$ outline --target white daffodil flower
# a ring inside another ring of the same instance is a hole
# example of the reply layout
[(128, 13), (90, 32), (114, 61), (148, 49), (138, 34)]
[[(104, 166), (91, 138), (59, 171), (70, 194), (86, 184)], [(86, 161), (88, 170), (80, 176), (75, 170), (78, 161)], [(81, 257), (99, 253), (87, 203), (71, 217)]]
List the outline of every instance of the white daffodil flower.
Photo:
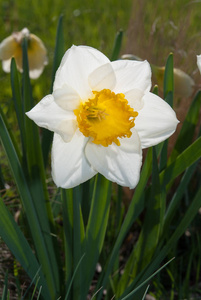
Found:
[(29, 72), (30, 78), (35, 79), (39, 77), (43, 71), (44, 67), (48, 63), (47, 56), (47, 51), (42, 41), (35, 35), (29, 32), (28, 28), (25, 28), (19, 32), (15, 32), (10, 36), (4, 39), (0, 44), (0, 60), (2, 60), (2, 67), (5, 72), (10, 73), (11, 60), (13, 56), (16, 61), (17, 68), (21, 72), (23, 71), (22, 60), (22, 42), (25, 37), (28, 41), (28, 46), (27, 53), (28, 51)]
[(56, 75), (52, 94), (45, 97), (26, 115), (37, 124), (54, 132), (52, 151), (52, 173), (53, 179), (57, 186), (65, 188), (71, 188), (80, 184), (93, 177), (96, 173), (100, 173), (111, 181), (134, 189), (139, 180), (142, 161), (142, 149), (158, 144), (169, 137), (175, 130), (178, 123), (175, 113), (167, 103), (157, 96), (149, 92), (151, 87), (151, 70), (148, 61), (141, 62), (126, 60), (120, 60), (112, 62), (103, 54), (97, 50), (86, 46), (72, 46), (65, 54)]

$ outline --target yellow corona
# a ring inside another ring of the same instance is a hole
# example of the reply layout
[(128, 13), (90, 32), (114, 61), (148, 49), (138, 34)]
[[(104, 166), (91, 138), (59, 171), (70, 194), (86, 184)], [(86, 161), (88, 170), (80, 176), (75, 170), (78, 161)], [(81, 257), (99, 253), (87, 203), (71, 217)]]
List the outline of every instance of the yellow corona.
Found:
[(104, 89), (99, 92), (93, 90), (94, 97), (81, 104), (78, 108), (74, 110), (74, 114), (76, 115), (79, 129), (83, 134), (84, 136), (93, 138), (92, 142), (99, 145), (99, 144), (105, 147), (110, 146), (113, 142), (120, 147), (120, 142), (118, 138), (128, 138), (132, 135), (131, 128), (135, 125), (134, 121), (138, 114), (138, 113), (129, 106), (124, 94), (122, 93), (115, 94), (115, 93), (108, 89)]

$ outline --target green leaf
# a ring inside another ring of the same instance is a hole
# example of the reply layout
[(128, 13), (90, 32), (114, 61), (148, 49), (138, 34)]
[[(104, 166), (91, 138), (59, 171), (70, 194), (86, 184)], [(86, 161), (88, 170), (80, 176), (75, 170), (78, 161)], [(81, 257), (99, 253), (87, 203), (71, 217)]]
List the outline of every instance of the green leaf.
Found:
[(76, 274), (78, 270), (83, 259), (85, 255), (85, 253), (84, 253), (75, 269), (74, 273), (72, 277), (69, 286), (68, 284), (68, 289), (66, 295), (65, 296), (65, 300), (67, 300), (70, 293), (70, 290), (74, 280)]
[(61, 15), (59, 19), (57, 29), (56, 40), (54, 56), (53, 64), (52, 75), (52, 79), (51, 88), (50, 92), (52, 93), (54, 80), (55, 78), (55, 74), (61, 62), (61, 60), (64, 54), (65, 50), (64, 40), (63, 23), (63, 15)]
[[(68, 287), (72, 284), (72, 290), (70, 295), (70, 299), (77, 299), (77, 300), (81, 299), (82, 293), (81, 284), (83, 275), (80, 267), (78, 271), (76, 267), (80, 264), (80, 260), (84, 253), (84, 245), (83, 247), (84, 239), (84, 226), (82, 217), (80, 200), (81, 198), (81, 186), (78, 186), (73, 189), (67, 190), (62, 190), (63, 217), (64, 224), (65, 238), (65, 248), (66, 270), (66, 285), (68, 290), (67, 294), (69, 295), (70, 292)], [(72, 281), (72, 275), (74, 279), (72, 283)]]
[(123, 36), (123, 32), (121, 29), (116, 35), (114, 44), (112, 53), (111, 57), (111, 61), (114, 61), (118, 59), (119, 58), (122, 42)]
[[(164, 79), (164, 98), (169, 105), (172, 106), (173, 106), (173, 101), (174, 85), (173, 66), (173, 54), (170, 54), (167, 60), (165, 68)], [(162, 170), (166, 167), (167, 163), (168, 142), (168, 140), (165, 140), (163, 143), (163, 145), (160, 158), (160, 168), (159, 166), (160, 171)]]
[(170, 55), (168, 57), (165, 68), (164, 79), (164, 98), (172, 107), (173, 103), (173, 99), (174, 85), (173, 67), (173, 55), (171, 52)]
[(12, 58), (11, 63), (11, 81), (12, 95), (14, 103), (15, 110), (18, 122), (18, 124), (20, 132), (22, 148), (23, 156), (24, 160), (24, 164), (26, 164), (26, 158), (25, 139), (25, 131), (24, 116), (25, 118), (24, 111), (24, 106), (22, 97), (21, 92), (17, 69), (16, 65), (15, 60), (16, 59)]

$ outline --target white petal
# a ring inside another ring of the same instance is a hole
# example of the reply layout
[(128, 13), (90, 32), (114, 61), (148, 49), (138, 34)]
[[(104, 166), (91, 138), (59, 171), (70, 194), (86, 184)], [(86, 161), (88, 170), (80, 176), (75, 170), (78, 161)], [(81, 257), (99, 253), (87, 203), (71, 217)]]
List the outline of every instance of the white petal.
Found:
[(142, 148), (146, 148), (157, 144), (163, 141), (173, 134), (175, 130), (178, 123), (175, 112), (166, 102), (159, 97), (151, 93), (147, 93), (143, 98), (144, 104), (143, 108), (138, 112), (138, 115), (135, 120), (135, 127), (140, 137)]
[(11, 64), (11, 59), (6, 60), (2, 61), (2, 68), (4, 72), (9, 73), (10, 72)]
[(197, 65), (199, 69), (200, 73), (201, 73), (201, 55), (197, 55)]
[(60, 88), (65, 84), (72, 87), (79, 95), (82, 100), (87, 100), (91, 95), (91, 89), (88, 82), (88, 76), (96, 69), (100, 66), (109, 62), (109, 59), (103, 54), (99, 51), (93, 48), (85, 46), (72, 46), (65, 54), (61, 62), (61, 64), (56, 74), (54, 85), (54, 90)]
[(21, 46), (16, 42), (13, 36), (14, 35), (11, 35), (3, 40), (0, 44), (0, 60), (7, 60), (14, 56), (15, 52), (17, 51), (21, 52), (20, 51)]
[(68, 85), (64, 84), (61, 88), (54, 90), (53, 94), (55, 101), (59, 106), (65, 110), (72, 110), (76, 109), (80, 102), (80, 98), (76, 91)]
[(30, 34), (29, 39), (30, 39), (28, 45), (28, 52), (29, 68), (30, 70), (39, 69), (48, 63), (47, 55), (47, 51), (44, 44), (43, 44), (42, 40), (35, 35), (34, 34)]
[(89, 84), (93, 91), (100, 91), (103, 89), (108, 89), (112, 90), (115, 86), (116, 82), (116, 79), (114, 71), (110, 62), (99, 67), (92, 72), (89, 76)]
[(42, 73), (44, 69), (44, 65), (40, 67), (40, 68), (32, 70), (29, 70), (29, 77), (32, 79), (37, 79)]
[(73, 112), (67, 111), (66, 111), (61, 108), (56, 104), (52, 95), (48, 95), (40, 101), (33, 109), (26, 113), (27, 116), (35, 122), (38, 126), (46, 128), (59, 134), (63, 137), (65, 141), (70, 141), (77, 127), (77, 123), (75, 121), (76, 118)]
[(151, 69), (149, 63), (146, 61), (141, 62), (139, 61), (123, 60), (119, 60), (117, 61), (111, 62), (113, 68), (115, 72), (117, 85), (114, 90), (115, 93), (124, 93), (128, 91), (133, 89), (137, 89), (141, 90), (145, 92), (149, 91), (151, 87)]
[(128, 104), (136, 111), (140, 110), (141, 109), (142, 109), (144, 101), (143, 103), (143, 100), (144, 92), (138, 89), (133, 89), (125, 93), (125, 98), (128, 100)]
[(71, 142), (67, 143), (64, 142), (59, 135), (56, 134), (54, 135), (52, 151), (52, 173), (53, 179), (55, 183), (58, 187), (67, 188), (72, 188), (86, 181), (91, 178), (97, 173), (91, 166), (88, 162), (86, 158), (84, 153), (84, 149), (88, 140), (86, 137), (77, 130)]
[(121, 145), (119, 147), (115, 144), (105, 147), (89, 142), (86, 146), (85, 152), (88, 160), (95, 169), (105, 177), (113, 182), (115, 182), (122, 186), (126, 186), (132, 188), (136, 186), (139, 180), (140, 174), (140, 170), (142, 162), (142, 154), (140, 142), (137, 132), (134, 129), (131, 138), (125, 138), (120, 140)]

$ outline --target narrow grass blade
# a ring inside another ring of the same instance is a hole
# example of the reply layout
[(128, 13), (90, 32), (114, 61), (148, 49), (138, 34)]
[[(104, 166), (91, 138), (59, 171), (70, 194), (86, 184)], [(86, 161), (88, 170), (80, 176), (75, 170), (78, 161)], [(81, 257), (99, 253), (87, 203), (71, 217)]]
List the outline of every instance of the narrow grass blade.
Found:
[(12, 95), (14, 103), (15, 110), (18, 122), (18, 124), (20, 132), (22, 148), (24, 163), (26, 163), (26, 159), (25, 140), (25, 130), (24, 117), (25, 119), (24, 111), (24, 107), (22, 99), (21, 90), (19, 81), (17, 68), (16, 65), (15, 60), (16, 59), (12, 58), (11, 63), (11, 81)]
[(148, 290), (150, 286), (151, 285), (148, 285), (142, 298), (142, 300), (145, 300)]
[[(10, 250), (30, 277), (30, 278), (34, 278), (40, 267), (37, 260), (33, 253), (33, 252), (24, 236), (15, 222), (12, 216), (5, 205), (2, 199), (0, 199), (0, 235), (7, 245)], [(40, 283), (43, 287), (43, 297), (51, 299), (48, 287), (46, 282), (42, 273), (40, 271)]]
[(8, 272), (6, 272), (5, 277), (3, 291), (2, 295), (1, 300), (7, 300), (8, 288)]
[(67, 292), (65, 296), (65, 300), (69, 300), (68, 299), (72, 285), (76, 274), (85, 255), (85, 252), (82, 256), (75, 269), (69, 285), (68, 288)]
[(112, 53), (111, 57), (111, 61), (117, 60), (119, 58), (122, 42), (123, 36), (123, 32), (121, 29), (116, 35), (114, 44)]
[[(128, 295), (124, 296), (123, 295), (118, 299), (121, 300), (126, 300), (130, 299), (131, 300), (133, 299), (133, 295), (135, 294), (156, 275), (170, 263), (174, 258), (173, 258), (170, 260), (161, 267), (150, 276), (147, 278), (140, 284), (131, 292), (128, 294), (127, 294), (127, 290), (123, 293), (126, 294)], [(135, 298), (138, 299), (138, 296)], [(146, 288), (145, 292), (147, 290)], [(144, 295), (144, 290), (143, 293)]]
[(70, 283), (73, 272), (73, 257), (72, 253), (73, 247), (73, 189), (69, 189), (65, 190), (66, 189), (61, 189), (62, 207), (63, 220), (64, 234), (64, 242), (65, 250), (64, 248), (65, 253), (64, 258), (65, 256), (65, 278), (66, 286), (68, 287)]
[[(52, 76), (52, 80), (50, 92), (51, 94), (53, 89), (53, 84), (55, 77), (56, 70), (57, 70), (60, 64), (62, 58), (64, 54), (64, 42), (63, 23), (63, 16), (60, 16), (57, 29), (56, 42), (54, 56), (53, 67)], [(46, 129), (42, 129), (42, 149), (44, 164), (46, 168), (48, 162), (48, 158), (52, 142), (53, 137), (53, 133), (50, 131)]]
[[(168, 103), (171, 106), (173, 106), (173, 99), (174, 85), (173, 66), (173, 54), (170, 54), (167, 60), (165, 68), (164, 81), (164, 98)], [(164, 169), (165, 168), (167, 164), (168, 140), (163, 141), (163, 145), (160, 158), (160, 165), (159, 167), (160, 171)]]
[(26, 291), (23, 296), (21, 300), (25, 300), (27, 298), (25, 298), (28, 294), (29, 291), (34, 283), (35, 282), (34, 290), (33, 290), (31, 299), (33, 299), (33, 297), (37, 289), (38, 284), (40, 284), (40, 278), (39, 273), (41, 269), (41, 267), (40, 267), (33, 278), (31, 282), (26, 290)]
[(57, 29), (56, 40), (54, 56), (53, 64), (52, 77), (52, 81), (51, 88), (50, 92), (52, 92), (53, 88), (53, 83), (55, 78), (55, 74), (60, 64), (60, 63), (65, 51), (64, 39), (63, 22), (63, 16), (62, 14), (59, 18)]
[(79, 266), (80, 262), (81, 259), (84, 253), (85, 253), (83, 247), (84, 249), (83, 241), (84, 243), (84, 228), (82, 215), (81, 210), (81, 197), (80, 188), (79, 186), (73, 189), (73, 244), (72, 252), (73, 256), (73, 274), (74, 278), (73, 283), (73, 299), (80, 300), (82, 300), (83, 291), (82, 288), (82, 280), (84, 276), (85, 278), (85, 272), (82, 272), (82, 271), (81, 267), (77, 273), (77, 266)]
[(173, 67), (173, 55), (171, 52), (170, 55), (168, 57), (165, 68), (164, 81), (164, 98), (172, 107), (173, 105), (173, 100), (174, 84)]
[(0, 164), (0, 193), (5, 190), (5, 183), (4, 178), (2, 172), (2, 168)]
[[(81, 299), (82, 295), (81, 283), (83, 274), (80, 270), (75, 272), (76, 267), (79, 265), (80, 260), (84, 253), (84, 226), (80, 206), (81, 193), (80, 192), (80, 186), (76, 187), (76, 188), (68, 190), (62, 190), (63, 217), (64, 222), (65, 240), (65, 249), (66, 271), (66, 285), (67, 289), (72, 283), (72, 290), (70, 295), (70, 299), (77, 299), (77, 300)], [(73, 275), (74, 277), (73, 283), (71, 281)], [(68, 291), (69, 296), (70, 291)]]

